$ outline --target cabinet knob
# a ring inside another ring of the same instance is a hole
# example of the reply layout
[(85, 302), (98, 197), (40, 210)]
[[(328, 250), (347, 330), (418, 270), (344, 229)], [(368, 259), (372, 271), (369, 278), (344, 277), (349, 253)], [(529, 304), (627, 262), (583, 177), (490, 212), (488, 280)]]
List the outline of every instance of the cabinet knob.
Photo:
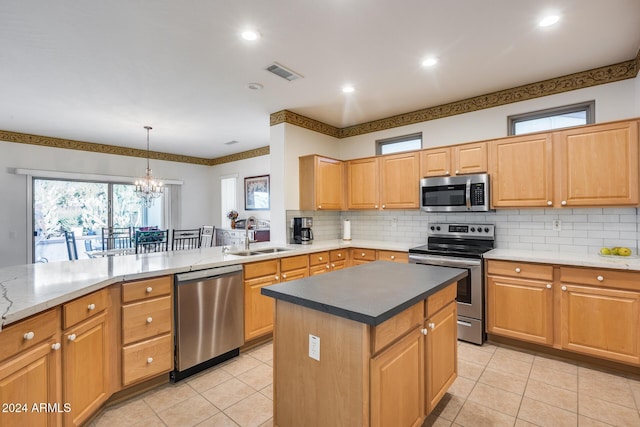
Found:
[(395, 259), (395, 255), (391, 255), (390, 259), (393, 260)]
[(35, 336), (34, 332), (30, 331), (23, 335), (24, 340), (32, 340)]
[(96, 308), (95, 304), (91, 303), (93, 304), (89, 304), (87, 307), (88, 310), (91, 311), (95, 309)]
[(546, 288), (549, 289), (553, 288), (552, 287), (552, 285), (553, 284), (550, 283), (546, 284)]
[(326, 269), (329, 269), (330, 267), (330, 266), (328, 263), (326, 266)]
[(386, 205), (383, 204), (382, 207), (382, 209), (385, 209)]
[(59, 343), (54, 343), (54, 345), (53, 343), (51, 347), (52, 349), (53, 350), (59, 350), (61, 348), (61, 344)]
[(340, 253), (337, 254), (338, 257), (342, 257), (342, 254)]
[(146, 288), (146, 293), (151, 293), (153, 289), (153, 288), (149, 286), (149, 287)]
[(277, 275), (275, 275), (274, 278), (275, 280), (279, 280), (279, 276)]
[(522, 272), (520, 271), (522, 270), (518, 267), (519, 268), (515, 268), (515, 272), (518, 273)]
[(428, 331), (426, 328), (422, 328), (424, 329), (421, 329), (421, 333), (424, 335), (427, 335)]
[(435, 328), (435, 323), (428, 323), (428, 328), (432, 330)]
[(333, 264), (332, 262), (331, 267), (334, 268), (335, 266), (334, 262)]
[(153, 358), (152, 357), (148, 357), (147, 359), (147, 363), (150, 364), (153, 362)]
[(563, 206), (567, 205), (567, 203), (564, 199), (563, 201), (562, 199), (561, 204)]
[(146, 320), (147, 325), (148, 324), (152, 323), (153, 320), (152, 317), (148, 317)]
[(322, 261), (323, 259), (323, 257), (321, 256), (317, 258), (319, 259), (317, 260)]
[(320, 205), (318, 205), (318, 209), (321, 209), (323, 207)]
[(373, 208), (376, 208), (377, 210), (378, 206), (377, 204), (373, 206), (375, 207)]
[(285, 279), (287, 278), (287, 275), (286, 274), (282, 274), (282, 278)]
[(456, 176), (459, 172), (459, 170), (455, 170), (455, 171)]
[(568, 290), (567, 289), (567, 287), (565, 286), (561, 286), (561, 290), (564, 291)]
[(551, 201), (547, 201), (547, 205), (550, 206), (554, 205), (553, 204), (553, 202)]
[(598, 277), (597, 275), (597, 280), (601, 282), (604, 280), (604, 277), (600, 275)]
[(362, 255), (360, 256), (365, 257), (365, 253), (364, 252), (360, 254)]
[(445, 175), (450, 175), (450, 171), (446, 170), (448, 171), (445, 171)]
[(68, 340), (71, 341), (75, 341), (76, 337), (76, 334), (71, 334), (69, 335), (68, 336)]

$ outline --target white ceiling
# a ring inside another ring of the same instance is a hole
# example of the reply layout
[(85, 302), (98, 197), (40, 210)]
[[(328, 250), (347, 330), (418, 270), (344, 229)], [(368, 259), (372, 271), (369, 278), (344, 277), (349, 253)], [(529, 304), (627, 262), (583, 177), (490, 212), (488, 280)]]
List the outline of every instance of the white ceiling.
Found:
[[(0, 129), (4, 130), (144, 149), (147, 141), (143, 125), (151, 125), (151, 150), (211, 158), (269, 145), (269, 115), (284, 108), (339, 128), (635, 58), (640, 46), (640, 0), (448, 0), (230, 0), (111, 0), (107, 1), (47, 0), (0, 0)], [(275, 60), (305, 76), (290, 83), (263, 70)], [(559, 24), (540, 30), (536, 22), (549, 11), (561, 15)], [(263, 38), (253, 43), (242, 40), (238, 33), (248, 25), (259, 30)], [(441, 59), (437, 66), (427, 70), (419, 64), (429, 54)], [(262, 91), (251, 91), (245, 86), (252, 81), (265, 85)], [(345, 83), (354, 84), (355, 92), (347, 95), (340, 90)], [(229, 146), (223, 144), (233, 139), (240, 143)]]

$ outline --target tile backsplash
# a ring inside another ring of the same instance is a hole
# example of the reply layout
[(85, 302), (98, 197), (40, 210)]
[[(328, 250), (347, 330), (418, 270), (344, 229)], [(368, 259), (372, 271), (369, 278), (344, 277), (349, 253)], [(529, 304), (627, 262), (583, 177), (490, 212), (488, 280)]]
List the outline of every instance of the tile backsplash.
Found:
[[(351, 235), (353, 239), (392, 241), (420, 244), (426, 243), (428, 225), (432, 222), (488, 223), (496, 225), (496, 247), (507, 249), (526, 249), (547, 251), (581, 253), (597, 253), (602, 246), (629, 246), (637, 255), (639, 243), (640, 220), (637, 208), (576, 208), (574, 209), (513, 209), (471, 214), (463, 213), (435, 214), (412, 210), (376, 211), (287, 211), (287, 222), (294, 216), (310, 216), (314, 218), (314, 235), (316, 240), (328, 240), (342, 237), (342, 221), (348, 218), (351, 222)], [(553, 220), (560, 220), (560, 231), (553, 230)]]

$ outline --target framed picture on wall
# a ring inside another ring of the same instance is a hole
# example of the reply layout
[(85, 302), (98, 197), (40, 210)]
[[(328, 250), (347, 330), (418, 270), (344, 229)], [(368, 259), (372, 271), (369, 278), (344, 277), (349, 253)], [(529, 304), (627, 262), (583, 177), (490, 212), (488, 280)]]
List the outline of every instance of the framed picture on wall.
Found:
[(244, 179), (245, 197), (245, 210), (270, 210), (270, 175), (262, 175), (264, 176), (247, 177)]

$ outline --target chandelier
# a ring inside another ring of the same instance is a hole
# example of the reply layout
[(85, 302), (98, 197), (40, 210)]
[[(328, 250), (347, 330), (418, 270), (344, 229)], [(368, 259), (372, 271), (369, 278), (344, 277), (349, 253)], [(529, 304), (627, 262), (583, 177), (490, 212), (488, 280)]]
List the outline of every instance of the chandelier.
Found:
[(144, 177), (135, 181), (135, 193), (140, 199), (141, 205), (146, 208), (153, 206), (154, 200), (162, 195), (164, 189), (162, 182), (155, 180), (152, 175), (152, 171), (149, 165), (149, 131), (153, 128), (150, 126), (143, 126), (147, 131), (147, 164), (146, 173)]

